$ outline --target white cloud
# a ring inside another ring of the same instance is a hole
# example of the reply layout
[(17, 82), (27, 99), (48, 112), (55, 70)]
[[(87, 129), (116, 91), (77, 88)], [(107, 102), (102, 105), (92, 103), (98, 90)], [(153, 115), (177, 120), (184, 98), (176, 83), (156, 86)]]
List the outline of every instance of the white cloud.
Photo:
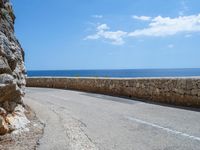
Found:
[(200, 14), (196, 15), (186, 16), (180, 16), (176, 18), (164, 17), (159, 16), (152, 19), (152, 20), (147, 28), (141, 29), (136, 30), (130, 33), (129, 32), (129, 36), (137, 37), (138, 36), (152, 36), (161, 37), (173, 35), (180, 33), (184, 33), (199, 32), (200, 30)]
[(97, 31), (107, 30), (111, 29), (106, 25), (108, 24), (102, 24), (97, 27)]
[(103, 18), (103, 15), (92, 15), (93, 18), (98, 18), (99, 19)]
[[(100, 39), (107, 40), (111, 42), (111, 44), (120, 45), (121, 45), (125, 43), (124, 38), (137, 37), (143, 36), (156, 37), (162, 37), (171, 36), (182, 33), (186, 35), (183, 37), (191, 37), (192, 33), (199, 32), (200, 32), (200, 14), (196, 15), (186, 16), (181, 16), (174, 18), (158, 16), (153, 18), (151, 16), (151, 20), (145, 29), (137, 29), (131, 32), (128, 32), (120, 30), (114, 31), (110, 31), (110, 27), (106, 24), (102, 24), (97, 26), (95, 34), (87, 36), (85, 39), (90, 40), (95, 40)], [(171, 47), (173, 46), (169, 46), (169, 48)]]
[(169, 44), (168, 47), (169, 48), (171, 49), (175, 47), (174, 46), (173, 44)]
[(98, 39), (102, 38), (100, 39), (105, 39), (111, 41), (111, 44), (117, 45), (121, 45), (124, 44), (123, 36), (124, 38), (127, 34), (127, 32), (121, 31), (120, 30), (116, 31), (108, 31), (110, 28), (106, 25), (108, 24), (102, 24), (98, 26), (97, 29), (97, 33), (93, 35), (90, 35), (85, 38), (86, 39), (94, 40)]
[(182, 0), (181, 3), (181, 8), (179, 12), (179, 15), (182, 16), (186, 13), (189, 9), (186, 3), (186, 0)]
[(192, 35), (191, 34), (187, 34), (183, 37), (188, 38), (192, 37)]
[(131, 17), (134, 19), (135, 19), (143, 21), (147, 21), (151, 20), (151, 17), (147, 16), (137, 16), (135, 15)]

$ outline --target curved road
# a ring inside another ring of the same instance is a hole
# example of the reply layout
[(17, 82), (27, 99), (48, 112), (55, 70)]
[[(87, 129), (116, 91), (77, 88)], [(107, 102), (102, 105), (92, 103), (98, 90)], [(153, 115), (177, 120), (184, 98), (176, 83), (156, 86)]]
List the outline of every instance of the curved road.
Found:
[(25, 98), (25, 102), (32, 107), (38, 116), (45, 124), (44, 134), (39, 143), (38, 149), (41, 150), (94, 150), (98, 149), (103, 150), (196, 150), (200, 149), (200, 112), (152, 104), (145, 103), (137, 101), (114, 97), (97, 94), (93, 94), (66, 90), (39, 88), (27, 88), (27, 93)]

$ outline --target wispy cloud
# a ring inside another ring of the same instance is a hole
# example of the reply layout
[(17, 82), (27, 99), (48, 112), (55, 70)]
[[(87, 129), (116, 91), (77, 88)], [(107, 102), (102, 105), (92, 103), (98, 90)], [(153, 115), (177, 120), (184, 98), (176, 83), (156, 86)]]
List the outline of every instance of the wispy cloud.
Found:
[(192, 35), (191, 34), (187, 34), (183, 37), (188, 38), (192, 37)]
[(131, 17), (134, 19), (143, 21), (147, 21), (151, 20), (151, 17), (147, 16), (137, 16), (135, 15)]
[(180, 33), (188, 33), (200, 31), (200, 14), (196, 15), (186, 16), (180, 16), (176, 18), (164, 17), (159, 16), (152, 19), (150, 23), (147, 28), (141, 29), (136, 30), (130, 33), (129, 32), (129, 36), (137, 37), (138, 36), (152, 36), (161, 37), (173, 35)]
[(98, 18), (99, 19), (103, 18), (103, 15), (92, 15), (93, 18)]
[(174, 46), (173, 44), (169, 44), (168, 47), (169, 48), (171, 49), (175, 47)]
[(127, 32), (121, 31), (120, 30), (116, 31), (112, 32), (114, 31), (109, 31), (110, 28), (106, 25), (108, 24), (102, 24), (97, 27), (97, 32), (96, 34), (87, 36), (85, 39), (95, 40), (98, 39), (105, 39), (111, 41), (111, 44), (117, 45), (121, 45), (124, 44), (124, 40), (123, 39), (127, 34)]
[(186, 0), (182, 0), (181, 3), (181, 8), (179, 12), (180, 17), (181, 16), (185, 15), (185, 14), (189, 9), (187, 5), (187, 1)]
[[(97, 26), (95, 34), (87, 36), (85, 39), (89, 40), (93, 40), (102, 39), (107, 40), (111, 42), (111, 44), (120, 45), (124, 44), (125, 43), (124, 38), (148, 36), (151, 37), (161, 37), (172, 36), (181, 33), (185, 34), (185, 37), (189, 37), (193, 34), (191, 33), (200, 32), (200, 14), (196, 15), (184, 16), (181, 16), (174, 18), (158, 16), (153, 18), (154, 17), (149, 17), (150, 21), (147, 25), (147, 27), (142, 29), (137, 29), (131, 32), (128, 32), (120, 30), (114, 31), (110, 31), (110, 27), (106, 24), (102, 24)], [(146, 17), (146, 20), (142, 19), (145, 21), (148, 19)], [(171, 45), (169, 48), (172, 47)]]

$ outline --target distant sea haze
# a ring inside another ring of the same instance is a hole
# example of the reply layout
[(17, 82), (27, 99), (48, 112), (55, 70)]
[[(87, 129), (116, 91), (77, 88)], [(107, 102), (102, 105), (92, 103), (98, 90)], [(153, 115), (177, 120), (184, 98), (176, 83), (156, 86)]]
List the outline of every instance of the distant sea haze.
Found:
[(112, 70), (43, 70), (27, 71), (27, 75), (30, 77), (36, 77), (43, 76), (47, 77), (50, 76), (57, 77), (55, 76), (62, 77), (105, 77), (122, 78), (126, 78), (145, 77), (181, 77), (196, 76), (200, 76), (200, 68), (195, 68), (197, 69), (132, 69)]

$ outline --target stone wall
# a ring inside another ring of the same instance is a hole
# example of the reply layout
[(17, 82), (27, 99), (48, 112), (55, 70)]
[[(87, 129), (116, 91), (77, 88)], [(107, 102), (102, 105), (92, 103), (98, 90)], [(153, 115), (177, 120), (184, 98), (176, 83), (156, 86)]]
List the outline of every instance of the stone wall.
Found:
[(99, 93), (130, 98), (134, 99), (135, 98), (146, 100), (153, 102), (158, 102), (165, 103), (182, 106), (200, 107), (200, 78), (142, 78), (126, 79), (104, 78), (53, 78), (49, 77), (43, 78), (27, 78), (27, 87), (43, 87), (54, 88), (67, 89), (84, 91), (89, 92)]
[(15, 16), (13, 12), (12, 6), (9, 1), (10, 0), (0, 0), (0, 134), (3, 134), (9, 131), (11, 129), (8, 129), (7, 124), (11, 124), (8, 121), (7, 117), (12, 118), (9, 114), (13, 113), (18, 105), (24, 104), (22, 100), (24, 95), (25, 83), (25, 77), (24, 56), (24, 52), (14, 34), (14, 26)]

